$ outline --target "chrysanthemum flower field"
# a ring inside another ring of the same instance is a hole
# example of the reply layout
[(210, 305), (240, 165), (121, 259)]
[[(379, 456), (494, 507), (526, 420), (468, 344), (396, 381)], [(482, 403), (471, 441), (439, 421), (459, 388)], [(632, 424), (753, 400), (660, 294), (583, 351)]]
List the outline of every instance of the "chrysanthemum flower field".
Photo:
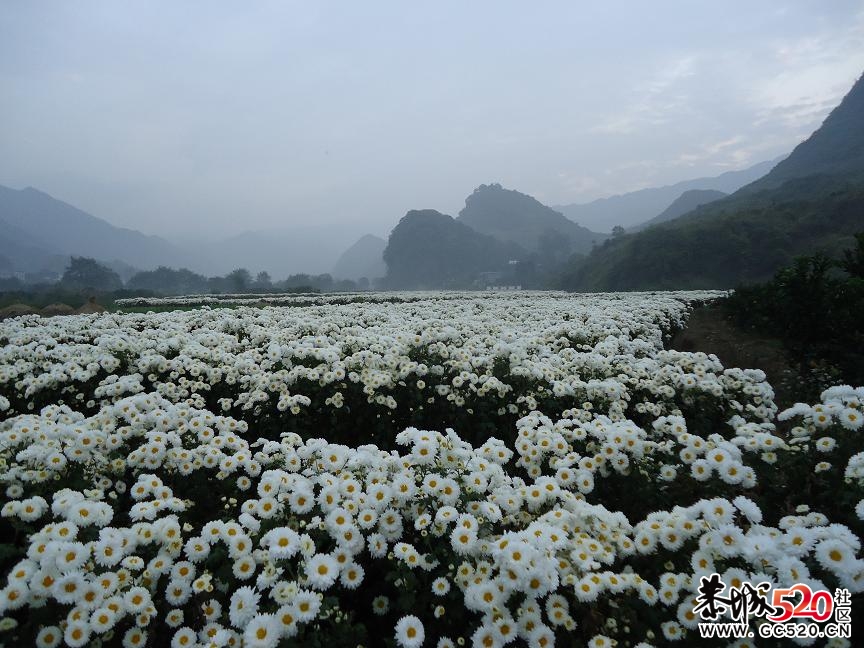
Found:
[(341, 300), (308, 296), (277, 306), (204, 307), (167, 312), (17, 318), (0, 323), (0, 477), (3, 483), (4, 577), (0, 600), (0, 639), (5, 645), (240, 646), (580, 646), (711, 645), (697, 635), (693, 607), (699, 576), (718, 572), (726, 582), (808, 583), (813, 589), (864, 589), (860, 541), (864, 511), (864, 389), (840, 386), (825, 391), (821, 402), (779, 411), (762, 371), (721, 366), (716, 357), (666, 349), (669, 334), (685, 323), (689, 310), (716, 293), (636, 293), (615, 295), (426, 293)]

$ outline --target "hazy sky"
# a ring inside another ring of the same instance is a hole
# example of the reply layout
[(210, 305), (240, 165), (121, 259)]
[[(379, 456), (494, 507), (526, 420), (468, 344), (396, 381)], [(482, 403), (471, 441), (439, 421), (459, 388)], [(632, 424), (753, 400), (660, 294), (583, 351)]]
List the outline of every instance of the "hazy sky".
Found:
[(384, 234), (411, 208), (435, 208), (455, 215), (474, 186), (497, 181), (551, 204), (574, 202), (747, 166), (786, 152), (814, 129), (864, 70), (864, 3), (842, 0), (782, 1), (454, 2), (241, 2), (0, 0), (0, 184), (19, 188), (30, 184), (114, 223), (152, 233), (212, 236), (249, 229), (318, 223), (367, 222), (369, 231)]

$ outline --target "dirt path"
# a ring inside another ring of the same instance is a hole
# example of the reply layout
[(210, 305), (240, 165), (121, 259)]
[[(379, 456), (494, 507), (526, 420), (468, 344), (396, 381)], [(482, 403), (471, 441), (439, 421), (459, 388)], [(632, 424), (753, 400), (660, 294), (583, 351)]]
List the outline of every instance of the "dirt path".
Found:
[(775, 390), (775, 401), (781, 409), (791, 406), (795, 402), (794, 389), (800, 375), (796, 366), (787, 356), (778, 340), (759, 336), (740, 329), (725, 319), (722, 310), (716, 307), (706, 306), (695, 310), (689, 319), (686, 327), (674, 335), (670, 343), (671, 348), (683, 351), (701, 351), (715, 354), (725, 367), (754, 368), (762, 369), (766, 374), (769, 382)]

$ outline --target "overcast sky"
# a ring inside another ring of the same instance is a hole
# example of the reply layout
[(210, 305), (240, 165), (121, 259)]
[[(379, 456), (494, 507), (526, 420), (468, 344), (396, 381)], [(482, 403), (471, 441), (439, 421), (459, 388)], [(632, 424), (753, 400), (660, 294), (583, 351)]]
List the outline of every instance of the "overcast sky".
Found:
[(250, 229), (324, 223), (368, 223), (368, 230), (383, 235), (411, 208), (434, 208), (455, 215), (476, 185), (497, 181), (551, 204), (569, 203), (744, 167), (786, 152), (815, 129), (864, 69), (864, 3), (844, 0), (782, 1), (712, 1), (496, 2), (346, 2), (1, 1), (0, 9), (0, 184), (15, 187), (34, 186), (114, 223), (164, 235), (219, 235)]

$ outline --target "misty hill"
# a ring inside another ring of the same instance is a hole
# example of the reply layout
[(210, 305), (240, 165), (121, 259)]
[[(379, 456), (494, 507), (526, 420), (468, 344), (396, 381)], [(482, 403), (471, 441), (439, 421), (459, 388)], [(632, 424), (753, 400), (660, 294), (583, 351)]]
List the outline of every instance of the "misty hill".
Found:
[(387, 269), (383, 259), (383, 253), (388, 243), (384, 239), (367, 233), (344, 251), (335, 264), (331, 273), (334, 278), (356, 280), (362, 277), (372, 280), (386, 275)]
[(0, 215), (0, 255), (5, 261), (2, 268), (4, 273), (23, 272), (35, 272), (43, 270), (56, 273), (62, 272), (68, 257), (55, 248), (47, 247), (45, 243), (29, 233), (4, 221)]
[(329, 273), (342, 252), (364, 233), (362, 225), (345, 224), (341, 225), (313, 225), (249, 231), (206, 245), (206, 256), (193, 263), (186, 263), (191, 269), (208, 274), (222, 274), (238, 267), (245, 267), (254, 272), (265, 270), (275, 277), (282, 277), (298, 273), (320, 274)]
[[(788, 265), (795, 256), (820, 252), (835, 254), (852, 244), (852, 234), (864, 230), (864, 175), (855, 143), (841, 150), (836, 161), (813, 153), (843, 138), (860, 142), (864, 133), (864, 110), (850, 111), (861, 99), (861, 79), (806, 143), (797, 147), (775, 177), (769, 176), (727, 197), (702, 206), (678, 218), (617, 239), (596, 250), (583, 264), (573, 264), (563, 282), (568, 288), (586, 290), (693, 288), (730, 288), (739, 283), (766, 280), (781, 266)], [(783, 178), (794, 171), (795, 177)]]
[(787, 180), (816, 174), (833, 175), (864, 175), (864, 76), (861, 76), (841, 102), (829, 115), (818, 130), (795, 148), (790, 156), (776, 165), (774, 169), (759, 181), (747, 188), (750, 192), (779, 187)]
[(563, 214), (544, 205), (532, 197), (514, 190), (505, 189), (499, 184), (479, 185), (466, 200), (465, 206), (460, 212), (457, 221), (469, 226), (476, 231), (494, 237), (499, 240), (517, 244), (531, 252), (539, 252), (546, 256), (565, 258), (574, 253), (584, 254), (590, 251), (593, 244), (602, 242), (608, 236), (593, 232), (566, 218)]
[(19, 271), (35, 271), (43, 269), (62, 271), (70, 255), (83, 256), (106, 260), (119, 259), (132, 266), (147, 267), (173, 263), (182, 258), (182, 252), (163, 239), (116, 226), (30, 187), (20, 190), (0, 186), (0, 255), (6, 257)]
[(617, 225), (630, 229), (653, 218), (668, 207), (685, 192), (696, 189), (704, 189), (732, 193), (767, 174), (783, 157), (760, 163), (746, 169), (727, 172), (715, 177), (707, 177), (684, 181), (666, 186), (645, 189), (600, 199), (584, 204), (573, 204), (553, 207), (570, 219), (594, 231), (609, 232)]
[(627, 290), (731, 288), (739, 284), (769, 279), (777, 269), (790, 263), (795, 256), (819, 252), (834, 255), (850, 245), (854, 233), (864, 230), (864, 186), (828, 176), (814, 176), (789, 181), (777, 189), (764, 191), (748, 199), (725, 199), (699, 208), (680, 218), (653, 226), (635, 234), (623, 236), (598, 249), (582, 264), (574, 264), (564, 278), (563, 287), (576, 290)]
[[(265, 270), (279, 277), (302, 272), (321, 274), (329, 272), (341, 253), (363, 233), (359, 226), (314, 225), (285, 229), (252, 231), (209, 243), (198, 242), (177, 246), (157, 236), (149, 236), (132, 229), (120, 228), (33, 188), (18, 190), (0, 186), (0, 258), (5, 259), (0, 270), (7, 273), (16, 271), (34, 273), (45, 270), (61, 275), (71, 256), (89, 257), (108, 264), (126, 280), (140, 269), (149, 270), (160, 266), (185, 267), (211, 275), (223, 274), (239, 267), (246, 267), (254, 271)], [(383, 275), (383, 264), (378, 267)]]
[(387, 266), (386, 287), (397, 289), (432, 289), (469, 287), (484, 273), (504, 272), (507, 268), (509, 261), (525, 256), (525, 251), (515, 244), (502, 242), (490, 236), (482, 234), (452, 217), (433, 210), (411, 210), (401, 219), (391, 233), (383, 256)]
[(714, 190), (690, 190), (685, 192), (660, 214), (645, 223), (632, 228), (635, 232), (646, 227), (678, 218), (702, 205), (710, 203), (725, 197), (729, 195), (723, 192)]

